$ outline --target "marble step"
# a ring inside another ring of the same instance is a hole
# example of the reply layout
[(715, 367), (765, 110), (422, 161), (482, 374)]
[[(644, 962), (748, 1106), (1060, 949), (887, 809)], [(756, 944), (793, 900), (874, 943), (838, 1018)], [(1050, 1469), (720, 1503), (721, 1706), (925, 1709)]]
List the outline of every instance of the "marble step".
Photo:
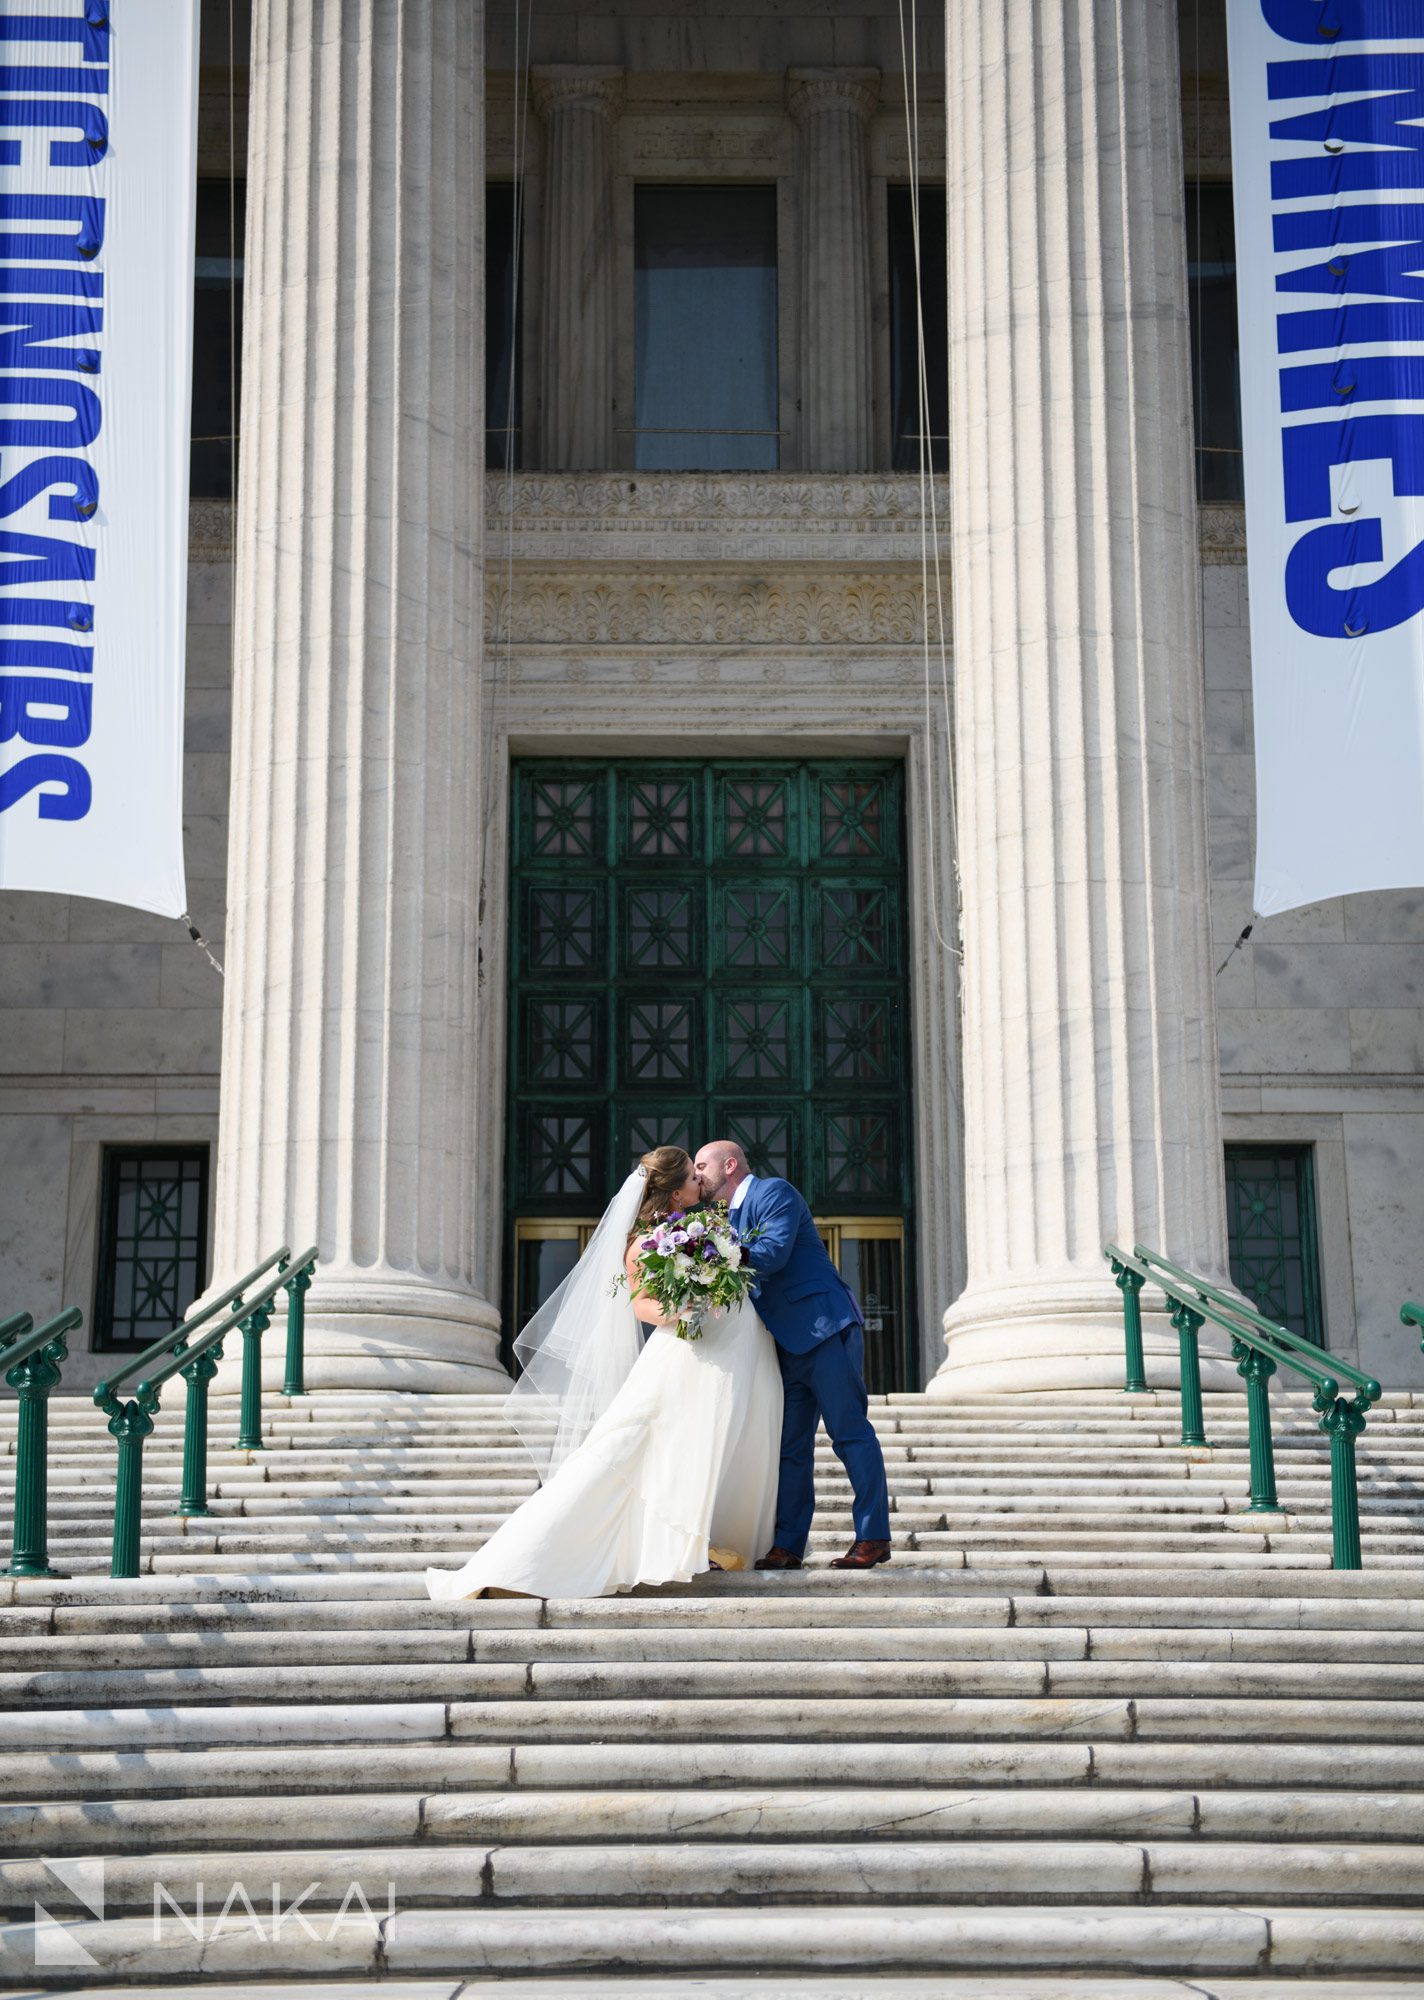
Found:
[[(1233, 1974), (1269, 2000), (1264, 1975), (1397, 1973), (1417, 1967), (1424, 1955), (1424, 1913), (1414, 1908), (1314, 1909), (1265, 1902), (1222, 1908), (1170, 1903), (1146, 1907), (937, 1904), (911, 1908), (873, 1903), (762, 1908), (464, 1909), (351, 1915), (305, 1932), (294, 1921), (199, 1934), (175, 1918), (156, 1937), (152, 1916), (76, 1922), (67, 1928), (103, 1978), (105, 1972), (152, 1982), (202, 1976), (206, 1994), (211, 1980), (256, 1975), (268, 1979), (381, 1977), (383, 1994), (399, 1990), (385, 1982), (443, 1970), (458, 1976), (534, 1974), (539, 1982), (617, 1965), (620, 1980), (639, 1970), (682, 1974), (691, 1962), (705, 1972), (806, 1977), (809, 1972), (931, 1969), (1054, 1971), (1181, 1974), (1200, 1997), (1203, 1975)], [(36, 1925), (22, 1922), (0, 1930), (17, 1966), (35, 1963)]]
[[(1023, 1532), (1080, 1524), (1096, 1528), (1105, 1522), (1137, 1534), (1179, 1532), (1183, 1522), (1219, 1522), (1221, 1518), (1330, 1525), (1330, 1493), (1278, 1490), (1278, 1505), (1264, 1513), (1247, 1510), (1251, 1492), (1208, 1488), (1153, 1494), (1058, 1494), (1034, 1492), (975, 1494), (890, 1482), (890, 1507), (900, 1522), (979, 1522)], [(180, 1519), (199, 1526), (248, 1521), (268, 1532), (306, 1528), (310, 1522), (350, 1522), (355, 1531), (371, 1520), (429, 1520), (441, 1526), (503, 1520), (535, 1489), (533, 1485), (460, 1492), (384, 1492), (375, 1488), (363, 1494), (331, 1494), (264, 1484), (253, 1492), (220, 1492), (206, 1496), (206, 1513), (178, 1514), (178, 1494), (145, 1493), (142, 1517), (147, 1530), (173, 1532)], [(1424, 1530), (1424, 1495), (1361, 1488), (1360, 1519), (1364, 1525), (1394, 1532)], [(109, 1527), (115, 1514), (111, 1495), (50, 1496), (50, 1535), (73, 1535)], [(850, 1518), (850, 1495), (844, 1486), (830, 1486), (816, 1496), (818, 1515)], [(12, 1508), (0, 1508), (0, 1525), (12, 1521)]]
[(982, 1641), (968, 1656), (917, 1658), (768, 1657), (605, 1660), (542, 1656), (530, 1633), (501, 1660), (420, 1662), (403, 1655), (391, 1663), (340, 1664), (320, 1656), (289, 1666), (259, 1659), (249, 1665), (119, 1666), (111, 1670), (50, 1668), (0, 1672), (0, 1708), (145, 1705), (230, 1700), (285, 1702), (305, 1696), (337, 1702), (442, 1701), (762, 1700), (772, 1697), (884, 1700), (970, 1696), (1253, 1698), (1269, 1703), (1311, 1697), (1334, 1706), (1363, 1701), (1392, 1701), (1424, 1711), (1424, 1662), (1400, 1663), (1152, 1658), (1059, 1657), (1044, 1643), (1025, 1648), (1026, 1657), (990, 1657)]
[[(1127, 1500), (1173, 1505), (1210, 1504), (1217, 1498), (1242, 1505), (1250, 1495), (1249, 1469), (1210, 1468), (1194, 1474), (1172, 1467), (1124, 1476), (1050, 1473), (1039, 1468), (1015, 1474), (1007, 1470), (970, 1474), (888, 1464), (887, 1483), (892, 1495), (974, 1501), (989, 1506), (999, 1500), (1103, 1506)], [(398, 1477), (390, 1475), (320, 1477), (303, 1468), (299, 1477), (285, 1465), (236, 1468), (209, 1482), (205, 1498), (211, 1507), (274, 1505), (287, 1501), (303, 1509), (346, 1505), (375, 1511), (394, 1503), (422, 1504), (520, 1498), (537, 1489), (535, 1474), (480, 1472)], [(75, 1470), (49, 1479), (50, 1509), (95, 1512), (111, 1497), (113, 1478)], [(1362, 1500), (1411, 1503), (1424, 1510), (1424, 1482), (1419, 1477), (1364, 1470), (1358, 1488)], [(1329, 1468), (1315, 1475), (1296, 1467), (1277, 1477), (1277, 1490), (1284, 1504), (1329, 1505)], [(144, 1505), (156, 1511), (176, 1506), (182, 1494), (178, 1477), (145, 1478)], [(844, 1476), (829, 1471), (815, 1482), (818, 1499), (844, 1492)]]
[[(930, 1461), (952, 1472), (957, 1464), (1011, 1469), (1018, 1458), (1087, 1472), (1097, 1463), (1105, 1471), (1129, 1470), (1248, 1465), (1249, 1436), (1221, 1428), (1207, 1445), (1183, 1445), (1178, 1431), (1148, 1431), (1139, 1425), (1125, 1433), (1105, 1432), (1099, 1435), (1009, 1434), (994, 1438), (896, 1432), (879, 1434), (886, 1461), (904, 1466)], [(446, 1460), (492, 1470), (530, 1461), (519, 1439), (511, 1433), (463, 1434), (457, 1430), (405, 1437), (398, 1432), (376, 1431), (366, 1438), (315, 1430), (265, 1431), (260, 1446), (239, 1446), (231, 1429), (209, 1428), (209, 1449), (215, 1463), (225, 1466), (280, 1464), (304, 1456), (349, 1466), (395, 1454), (423, 1468)], [(1357, 1449), (1371, 1459), (1416, 1465), (1424, 1448), (1424, 1423), (1384, 1424), (1363, 1433)], [(1315, 1473), (1328, 1465), (1328, 1439), (1316, 1428), (1274, 1433), (1275, 1453), (1282, 1466)], [(112, 1464), (118, 1451), (96, 1413), (96, 1424), (88, 1435), (51, 1433), (52, 1462), (81, 1474), (85, 1455), (100, 1452)], [(145, 1460), (166, 1468), (181, 1466), (183, 1439), (182, 1410), (159, 1413), (156, 1430), (145, 1443)], [(817, 1440), (818, 1463), (835, 1463), (828, 1436), (822, 1431)], [(13, 1456), (14, 1435), (0, 1438), (0, 1451)]]
[[(352, 1881), (363, 1882), (370, 1902), (393, 1900), (403, 1909), (490, 1903), (635, 1905), (671, 1900), (689, 1906), (755, 1899), (762, 1907), (786, 1900), (833, 1905), (848, 1897), (901, 1903), (956, 1897), (987, 1902), (1218, 1903), (1265, 1897), (1283, 1905), (1324, 1899), (1351, 1907), (1418, 1902), (1424, 1938), (1418, 1847), (1380, 1841), (1350, 1843), (1151, 1838), (983, 1839), (945, 1837), (937, 1840), (689, 1841), (665, 1838), (643, 1843), (568, 1840), (552, 1845), (442, 1839), (390, 1846), (366, 1840), (336, 1846), (105, 1852), (104, 1910), (115, 1917), (154, 1909), (155, 1882), (185, 1907), (226, 1903), (237, 1884), (285, 1882), (302, 1891), (307, 1916), (339, 1909)], [(80, 1910), (42, 1859), (0, 1860), (0, 1912), (12, 1919), (30, 1912), (37, 1898), (55, 1919)]]
[[(768, 1802), (779, 1788), (971, 1786), (1000, 1793), (1016, 1787), (1096, 1787), (1123, 1801), (1139, 1787), (1161, 1790), (1281, 1787), (1284, 1793), (1329, 1798), (1332, 1781), (1344, 1791), (1424, 1786), (1424, 1745), (1352, 1740), (1345, 1754), (1323, 1755), (1318, 1742), (1123, 1740), (1113, 1712), (1100, 1735), (1060, 1741), (1048, 1734), (996, 1740), (766, 1740), (559, 1743), (469, 1742), (433, 1735), (428, 1741), (361, 1740), (359, 1775), (364, 1787), (419, 1794), (477, 1789), (489, 1793), (576, 1787), (609, 1789), (760, 1786)], [(230, 1749), (231, 1736), (192, 1748), (9, 1750), (6, 1760), (7, 1785), (17, 1799), (51, 1800), (136, 1800), (146, 1793), (203, 1801), (298, 1793), (309, 1799), (349, 1792), (354, 1771), (347, 1741), (261, 1741)]]
[(1257, 1742), (1267, 1726), (1277, 1742), (1312, 1742), (1322, 1758), (1345, 1755), (1339, 1746), (1366, 1743), (1424, 1744), (1424, 1703), (1391, 1698), (1308, 1699), (1273, 1695), (1265, 1713), (1259, 1696), (1098, 1694), (896, 1695), (872, 1699), (825, 1696), (658, 1697), (650, 1695), (509, 1696), (486, 1699), (378, 1698), (374, 1692), (348, 1703), (329, 1693), (317, 1703), (281, 1700), (162, 1703), (153, 1693), (132, 1702), (111, 1690), (112, 1705), (91, 1689), (89, 1705), (78, 1709), (29, 1705), (7, 1720), (7, 1752), (85, 1750), (99, 1740), (153, 1748), (243, 1743), (460, 1741), (492, 1743), (575, 1743), (913, 1740), (972, 1736), (1001, 1741), (1042, 1736), (1095, 1742)]
[(10, 1636), (0, 1613), (0, 1673), (239, 1667), (568, 1662), (597, 1663), (855, 1662), (1148, 1661), (1250, 1665), (1272, 1662), (1291, 1667), (1391, 1665), (1416, 1668), (1424, 1694), (1424, 1634), (1413, 1631), (1243, 1631), (1206, 1627), (957, 1626), (946, 1622), (914, 1626), (652, 1627), (493, 1628), (447, 1622), (427, 1629), (314, 1629)]
[(176, 1601), (106, 1602), (11, 1605), (0, 1608), (0, 1636), (21, 1637), (52, 1635), (283, 1631), (364, 1632), (446, 1630), (504, 1631), (532, 1626), (553, 1630), (627, 1629), (727, 1631), (870, 1625), (881, 1630), (952, 1627), (1123, 1627), (1143, 1631), (1200, 1628), (1272, 1634), (1411, 1633), (1424, 1648), (1424, 1599), (1347, 1597), (1244, 1598), (1212, 1595), (1174, 1596), (975, 1594), (956, 1586), (930, 1595), (841, 1590), (842, 1573), (815, 1572), (820, 1589), (738, 1595), (712, 1590), (693, 1598), (658, 1591), (607, 1598), (562, 1600), (508, 1599), (433, 1601), (426, 1596), (233, 1598), (178, 1594)]
[[(1093, 1564), (1121, 1581), (1135, 1568), (1159, 1574), (1162, 1563), (1170, 1562), (1179, 1577), (1191, 1570), (1214, 1575), (1234, 1568), (1253, 1579), (1268, 1572), (1330, 1571), (1331, 1551), (1327, 1538), (1308, 1539), (1282, 1534), (1269, 1543), (1261, 1535), (1224, 1533), (1218, 1538), (1200, 1539), (1170, 1551), (1157, 1540), (1139, 1549), (1045, 1540), (1023, 1544), (1002, 1538), (972, 1546), (947, 1535), (928, 1547), (900, 1546), (894, 1558), (904, 1576), (967, 1572), (980, 1567), (996, 1575), (1007, 1565), (1053, 1571)], [(245, 1548), (210, 1547), (196, 1537), (181, 1550), (144, 1552), (140, 1567), (179, 1579), (199, 1574), (242, 1574), (260, 1566), (274, 1573), (320, 1572), (364, 1578), (379, 1571), (408, 1574), (413, 1561), (454, 1569), (470, 1554), (470, 1547), (365, 1549), (356, 1560), (348, 1547), (304, 1545), (286, 1552), (249, 1536)], [(1366, 1544), (1370, 1575), (1382, 1585), (1386, 1574), (1396, 1568), (1412, 1579), (1411, 1589), (1424, 1584), (1424, 1551), (1382, 1549)], [(89, 1555), (68, 1557), (59, 1569), (90, 1577), (107, 1574), (110, 1562), (107, 1545)], [(823, 1569), (850, 1539), (844, 1534), (812, 1541), (808, 1562)]]
[(1424, 1795), (1416, 1791), (1352, 1791), (1039, 1788), (945, 1790), (918, 1783), (907, 1786), (664, 1790), (371, 1792), (170, 1799), (101, 1798), (91, 1802), (0, 1805), (0, 1846), (8, 1857), (112, 1854), (241, 1844), (246, 1848), (317, 1846), (343, 1851), (360, 1830), (360, 1844), (655, 1842), (858, 1842), (997, 1840), (1364, 1842), (1397, 1846), (1424, 1838)]
[[(1333, 1978), (1249, 1978), (1155, 1975), (1122, 1977), (1066, 1971), (1039, 1975), (946, 1975), (927, 1978), (892, 1973), (848, 1976), (819, 1973), (809, 1980), (784, 1974), (777, 1977), (776, 2000), (1343, 2000), (1349, 1988)], [(441, 1978), (381, 1980), (381, 2000), (469, 2000), (486, 1991), (502, 2000), (596, 2000), (658, 2000), (764, 2000), (766, 1980), (754, 1972), (746, 1977), (734, 1973), (666, 1979), (646, 1974), (560, 1978), (555, 1989), (546, 1980)], [(66, 1982), (63, 1992), (76, 2000), (193, 2000), (193, 1985), (147, 1984), (140, 1986)], [(273, 2000), (272, 1985), (203, 1980), (203, 2000)], [(1420, 1981), (1381, 1978), (1368, 1981), (1368, 2000), (1420, 2000)], [(352, 1984), (304, 1978), (299, 1989), (305, 2000), (351, 2000)]]
[[(937, 1594), (996, 1593), (1057, 1597), (1101, 1594), (1104, 1587), (1102, 1568), (1069, 1563), (1047, 1567), (1040, 1563), (983, 1563), (972, 1569), (953, 1568), (938, 1560), (908, 1561), (897, 1559), (867, 1572), (835, 1572), (812, 1566), (797, 1572), (733, 1572), (631, 1593), (625, 1603), (684, 1603), (746, 1598), (761, 1602), (798, 1601), (803, 1597), (921, 1597), (929, 1587)], [(289, 1602), (312, 1599), (349, 1600), (356, 1590), (363, 1599), (426, 1599), (423, 1569), (409, 1566), (388, 1571), (272, 1570), (250, 1565), (246, 1569), (200, 1570), (117, 1579), (104, 1574), (76, 1579), (0, 1579), (0, 1605), (114, 1606), (156, 1603)], [(1198, 1572), (1207, 1580), (1191, 1593), (1217, 1598), (1417, 1602), (1424, 1593), (1424, 1566), (1379, 1566), (1370, 1571), (1336, 1572), (1315, 1558), (1288, 1567), (1252, 1557), (1246, 1565), (1234, 1559), (1234, 1549), (1213, 1549), (1210, 1567)], [(1114, 1564), (1110, 1588), (1117, 1595), (1175, 1598), (1182, 1594), (1184, 1567), (1178, 1558), (1170, 1566)]]

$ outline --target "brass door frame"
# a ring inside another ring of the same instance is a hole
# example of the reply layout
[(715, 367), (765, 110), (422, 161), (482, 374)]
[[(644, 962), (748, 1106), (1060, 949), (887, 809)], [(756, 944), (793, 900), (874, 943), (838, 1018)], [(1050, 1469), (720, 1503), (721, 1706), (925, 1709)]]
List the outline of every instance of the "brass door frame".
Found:
[[(523, 1322), (522, 1301), (519, 1292), (521, 1262), (519, 1254), (522, 1243), (538, 1241), (575, 1242), (581, 1255), (598, 1224), (598, 1217), (524, 1217), (514, 1220), (514, 1322), (516, 1330)], [(890, 1241), (900, 1243), (903, 1266), (905, 1229), (903, 1217), (835, 1215), (812, 1218), (833, 1262), (839, 1271), (842, 1239), (847, 1233), (859, 1240)], [(902, 1270), (902, 1291), (905, 1282)]]

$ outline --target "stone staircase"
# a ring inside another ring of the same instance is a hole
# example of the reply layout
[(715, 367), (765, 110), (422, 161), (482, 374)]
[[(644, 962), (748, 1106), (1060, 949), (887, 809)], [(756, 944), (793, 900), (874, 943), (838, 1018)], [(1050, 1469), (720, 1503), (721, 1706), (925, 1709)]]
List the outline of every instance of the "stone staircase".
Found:
[[(0, 1687), (4, 1700), (0, 1992), (268, 1994), (380, 1981), (383, 1994), (431, 2000), (488, 1985), (520, 1993), (994, 1995), (1001, 2000), (1166, 2000), (1166, 1996), (1424, 1995), (1424, 1394), (1385, 1399), (1360, 1448), (1364, 1572), (1330, 1570), (1328, 1448), (1302, 1402), (1278, 1396), (1279, 1514), (1249, 1516), (1244, 1397), (1207, 1396), (1209, 1448), (1179, 1447), (1175, 1396), (1094, 1393), (875, 1404), (895, 1505), (896, 1562), (864, 1576), (823, 1569), (852, 1533), (843, 1475), (826, 1451), (813, 1567), (795, 1576), (730, 1575), (608, 1601), (430, 1603), (421, 1569), (461, 1559), (534, 1484), (496, 1398), (330, 1393), (267, 1402), (264, 1452), (229, 1451), (236, 1405), (214, 1399), (211, 1519), (176, 1519), (182, 1412), (165, 1412), (147, 1446), (145, 1575), (126, 1583), (107, 1578), (114, 1449), (98, 1413), (78, 1398), (52, 1406), (51, 1559), (68, 1581), (0, 1582)], [(0, 1441), (14, 1453), (14, 1403), (0, 1407)], [(8, 1517), (14, 1460), (0, 1462)]]

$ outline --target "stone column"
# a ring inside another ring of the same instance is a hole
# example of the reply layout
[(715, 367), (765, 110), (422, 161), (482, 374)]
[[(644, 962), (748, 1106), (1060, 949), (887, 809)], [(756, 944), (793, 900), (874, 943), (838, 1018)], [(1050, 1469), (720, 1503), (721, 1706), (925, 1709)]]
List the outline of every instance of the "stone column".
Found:
[[(945, 1317), (948, 1355), (932, 1392), (1122, 1384), (1121, 1302), (1102, 1257), (1104, 1242), (1141, 1240), (1207, 1276), (1225, 1279), (1225, 1208), (1208, 905), (1198, 581), (1176, 14), (1172, 0), (951, 0), (946, 17), (954, 624), (962, 923), (967, 1288)], [(1160, 1317), (1148, 1319), (1150, 1380), (1174, 1379), (1175, 1344)]]
[(869, 198), (866, 127), (878, 101), (880, 73), (875, 69), (793, 70), (788, 73), (788, 107), (798, 129), (798, 182), (800, 193), (800, 468), (815, 472), (861, 472), (871, 470), (873, 452)]
[[(480, 654), (483, 461), (483, 48), (479, 0), (257, 0), (254, 9), (227, 952), (215, 1277), (227, 1284), (280, 1242), (318, 1242), (321, 1262), (306, 1306), (311, 1387), (498, 1388), (497, 1317), (473, 1281), (477, 1176), (500, 1136), (483, 1128), (474, 1089), (481, 810)], [(268, 1338), (268, 1380), (280, 1380), (281, 1328)]]
[(613, 194), (613, 124), (622, 101), (622, 70), (607, 67), (553, 66), (533, 73), (534, 104), (545, 128), (543, 199), (540, 365), (540, 436), (542, 467), (548, 470), (608, 470), (614, 466), (614, 316), (615, 240)]

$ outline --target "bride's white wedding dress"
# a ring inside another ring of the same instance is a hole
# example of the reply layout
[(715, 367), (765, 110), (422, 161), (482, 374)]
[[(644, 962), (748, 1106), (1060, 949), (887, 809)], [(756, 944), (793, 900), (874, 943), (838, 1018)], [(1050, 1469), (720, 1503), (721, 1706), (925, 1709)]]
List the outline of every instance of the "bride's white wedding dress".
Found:
[(459, 1599), (492, 1588), (554, 1598), (594, 1596), (628, 1590), (640, 1583), (686, 1580), (709, 1567), (709, 1548), (735, 1552), (747, 1567), (770, 1546), (774, 1527), (783, 1385), (772, 1337), (749, 1302), (724, 1318), (710, 1320), (695, 1342), (655, 1327), (613, 1398), (553, 1474), (459, 1570), (428, 1568), (425, 1579), (432, 1599)]

